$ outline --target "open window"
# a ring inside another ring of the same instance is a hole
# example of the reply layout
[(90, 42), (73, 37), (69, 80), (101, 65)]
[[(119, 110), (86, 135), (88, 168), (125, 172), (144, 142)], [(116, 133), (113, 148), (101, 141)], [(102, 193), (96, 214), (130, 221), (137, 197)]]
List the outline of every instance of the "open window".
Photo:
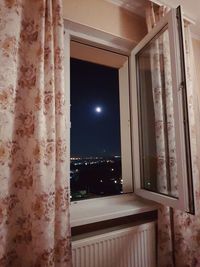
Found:
[[(117, 40), (110, 35), (105, 35), (100, 32), (66, 22), (65, 42), (66, 46), (66, 72), (65, 81), (67, 94), (68, 108), (70, 107), (70, 56), (77, 59), (115, 68), (118, 72), (119, 82), (120, 123), (121, 145), (121, 171), (123, 183), (123, 193), (131, 193), (115, 196), (105, 197), (80, 201), (72, 201), (72, 218), (78, 218), (80, 225), (86, 209), (89, 217), (87, 221), (97, 222), (97, 212), (99, 221), (104, 220), (107, 213), (109, 219), (137, 213), (155, 209), (155, 202), (194, 213), (191, 154), (187, 96), (187, 84), (184, 60), (184, 37), (183, 26), (180, 9), (170, 11), (142, 41), (131, 51), (130, 44), (119, 38)], [(156, 202), (146, 201), (136, 197), (136, 195)], [(98, 201), (100, 208), (96, 209)], [(123, 203), (120, 207), (116, 204)]]
[(191, 212), (193, 212), (193, 201), (192, 174), (190, 144), (189, 128), (187, 106), (187, 85), (184, 61), (184, 38), (183, 25), (180, 8), (170, 11), (145, 37), (133, 50), (131, 56), (131, 96), (132, 118), (132, 128), (133, 148), (134, 154), (133, 158), (134, 174), (134, 192), (139, 196), (156, 201), (165, 205)]

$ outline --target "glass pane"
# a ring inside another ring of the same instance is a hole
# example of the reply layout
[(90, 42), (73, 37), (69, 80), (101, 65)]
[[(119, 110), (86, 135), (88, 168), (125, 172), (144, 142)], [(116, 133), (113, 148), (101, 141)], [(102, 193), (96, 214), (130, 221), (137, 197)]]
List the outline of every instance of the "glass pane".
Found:
[(153, 39), (137, 55), (138, 81), (139, 89), (138, 87), (140, 126), (140, 154), (142, 182), (142, 188), (177, 198), (178, 197), (177, 184), (177, 171), (176, 152), (175, 141), (174, 118), (173, 104), (172, 87), (172, 75), (170, 54), (169, 37), (168, 29), (165, 29)]
[(101, 65), (75, 59), (71, 58), (71, 137), (71, 169), (70, 174), (71, 196), (72, 200), (78, 200), (103, 196), (121, 194), (122, 190), (121, 152), (120, 127), (119, 87), (118, 69), (107, 67)]

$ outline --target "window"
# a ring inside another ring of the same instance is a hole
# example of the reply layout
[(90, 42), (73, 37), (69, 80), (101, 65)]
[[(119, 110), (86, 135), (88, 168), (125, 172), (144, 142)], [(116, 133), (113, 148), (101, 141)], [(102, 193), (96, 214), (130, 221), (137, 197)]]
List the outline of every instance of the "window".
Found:
[[(127, 61), (127, 57), (99, 49), (73, 41), (71, 44), (70, 77), (71, 97), (71, 162), (70, 175), (71, 197), (72, 201), (103, 196), (115, 195), (129, 192), (133, 192), (132, 184), (131, 161), (130, 124), (129, 119), (130, 115), (129, 104), (129, 99), (128, 76), (127, 67), (122, 64)], [(95, 48), (95, 57), (90, 57)], [(114, 63), (121, 57), (122, 62)], [(97, 60), (99, 52), (102, 56)], [(108, 61), (108, 55), (112, 61)], [(104, 61), (101, 60), (104, 56)]]
[[(95, 46), (83, 45), (85, 36), (72, 38), (71, 43), (71, 57), (111, 67), (118, 69), (119, 79), (120, 124), (121, 146), (121, 167), (124, 193), (133, 191), (135, 195), (169, 206), (184, 210), (188, 212), (194, 212), (190, 142), (190, 138), (187, 107), (187, 81), (185, 76), (184, 55), (184, 43), (181, 14), (180, 10), (171, 10), (141, 42), (134, 48), (128, 60), (126, 56), (121, 55), (96, 48), (95, 44), (100, 47), (105, 47), (109, 41), (104, 42), (100, 39), (96, 38), (97, 32), (94, 33), (94, 38), (88, 38), (86, 42)], [(119, 46), (112, 43), (111, 47), (117, 52), (120, 50)], [(123, 58), (118, 61), (117, 55)], [(127, 52), (128, 43), (124, 49)], [(132, 183), (132, 177), (134, 182), (134, 189)], [(71, 36), (76, 35), (73, 31)], [(129, 76), (130, 78), (130, 89), (129, 86)]]

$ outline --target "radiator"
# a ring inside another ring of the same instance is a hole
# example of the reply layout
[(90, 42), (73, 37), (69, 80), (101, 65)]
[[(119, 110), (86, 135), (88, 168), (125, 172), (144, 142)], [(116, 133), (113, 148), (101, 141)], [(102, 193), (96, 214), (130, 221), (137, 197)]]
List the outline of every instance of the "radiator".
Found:
[(151, 222), (136, 226), (125, 228), (118, 230), (111, 231), (107, 233), (97, 235), (85, 238), (78, 240), (72, 242), (73, 267), (156, 267), (155, 232), (155, 223)]

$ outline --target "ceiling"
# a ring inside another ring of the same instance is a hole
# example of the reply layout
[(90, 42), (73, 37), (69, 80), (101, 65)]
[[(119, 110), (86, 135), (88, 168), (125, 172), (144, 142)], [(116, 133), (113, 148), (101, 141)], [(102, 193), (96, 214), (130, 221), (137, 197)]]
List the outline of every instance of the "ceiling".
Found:
[(143, 17), (145, 17), (145, 6), (146, 0), (107, 0), (107, 1), (112, 3), (118, 6), (122, 7), (126, 9)]
[[(195, 23), (191, 27), (193, 34), (195, 34), (200, 40), (200, 0), (151, 0), (154, 2), (160, 5), (164, 5), (168, 6), (172, 8), (175, 8), (180, 5), (182, 6), (184, 14), (187, 18)], [(145, 17), (145, 4), (147, 0), (106, 0), (113, 3), (141, 16)]]

